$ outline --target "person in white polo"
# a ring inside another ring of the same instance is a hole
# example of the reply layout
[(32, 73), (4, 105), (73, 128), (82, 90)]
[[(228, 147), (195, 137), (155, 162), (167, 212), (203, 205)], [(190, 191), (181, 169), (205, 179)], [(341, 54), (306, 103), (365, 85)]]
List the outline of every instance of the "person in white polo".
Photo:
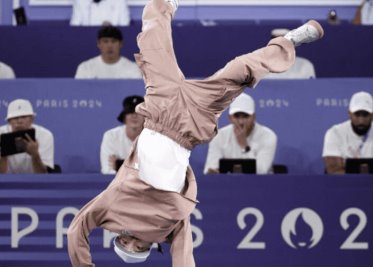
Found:
[(8, 65), (2, 62), (0, 62), (0, 79), (13, 79), (15, 78), (15, 74), (13, 69)]
[(324, 139), (323, 153), (322, 154), (324, 160), (326, 173), (331, 174), (341, 174), (345, 173), (345, 160), (348, 158), (373, 158), (373, 132), (371, 128), (373, 116), (373, 99), (371, 94), (361, 91), (353, 95), (350, 101), (349, 108), (349, 120), (333, 126), (326, 132)]
[(23, 99), (17, 99), (9, 103), (8, 108), (7, 115), (5, 119), (8, 123), (0, 127), (0, 135), (6, 133), (14, 132), (34, 128), (35, 130), (35, 141), (28, 137), (24, 140), (25, 144), (25, 152), (3, 157), (0, 158), (0, 173), (47, 173), (48, 167), (53, 169), (54, 165), (54, 140), (53, 135), (50, 131), (43, 127), (35, 124), (33, 122), (36, 115), (33, 110), (31, 103), (27, 100)]
[(245, 159), (249, 158), (256, 159), (257, 174), (266, 174), (271, 171), (277, 144), (277, 136), (271, 129), (256, 122), (255, 107), (255, 101), (248, 95), (242, 92), (231, 104), (229, 110), (229, 119), (231, 124), (220, 129), (214, 139), (210, 142), (204, 170), (205, 174), (219, 173), (219, 160), (222, 158), (228, 158)]
[(122, 34), (119, 28), (112, 26), (104, 26), (99, 29), (97, 37), (97, 46), (100, 51), (100, 55), (94, 57), (80, 63), (76, 71), (75, 78), (78, 79), (139, 79), (143, 77), (140, 70), (136, 63), (121, 55), (121, 50), (124, 43)]

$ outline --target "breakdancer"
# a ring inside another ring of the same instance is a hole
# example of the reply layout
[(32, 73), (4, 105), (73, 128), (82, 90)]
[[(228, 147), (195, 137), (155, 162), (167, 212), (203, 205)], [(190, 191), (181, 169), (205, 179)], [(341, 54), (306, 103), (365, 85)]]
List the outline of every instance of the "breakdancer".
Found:
[(137, 40), (140, 51), (135, 57), (138, 65), (142, 71), (146, 87), (145, 101), (136, 107), (136, 112), (145, 117), (144, 129), (134, 143), (130, 154), (112, 182), (105, 190), (83, 207), (73, 220), (68, 231), (68, 251), (73, 267), (83, 267), (94, 266), (90, 253), (88, 236), (94, 228), (100, 227), (118, 234), (114, 241), (114, 251), (127, 263), (141, 262), (147, 260), (153, 243), (170, 242), (171, 246), (172, 267), (194, 267), (193, 246), (190, 219), (190, 215), (196, 205), (197, 187), (195, 177), (189, 163), (190, 152), (196, 145), (210, 141), (217, 134), (217, 120), (226, 107), (247, 87), (253, 87), (268, 73), (286, 71), (294, 62), (296, 46), (318, 40), (323, 36), (323, 28), (315, 21), (310, 21), (282, 37), (272, 39), (266, 47), (238, 57), (229, 62), (225, 67), (206, 79), (200, 80), (186, 80), (178, 66), (173, 47), (171, 29), (171, 22), (178, 5), (178, 0), (149, 0), (144, 9), (142, 31), (138, 36)]

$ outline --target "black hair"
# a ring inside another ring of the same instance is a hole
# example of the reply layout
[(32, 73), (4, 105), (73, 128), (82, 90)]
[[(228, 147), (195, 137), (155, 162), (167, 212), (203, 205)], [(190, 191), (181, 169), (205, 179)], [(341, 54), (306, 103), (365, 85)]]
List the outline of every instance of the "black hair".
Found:
[(111, 26), (105, 26), (101, 27), (99, 31), (98, 32), (97, 39), (103, 38), (107, 37), (116, 39), (120, 41), (124, 40), (123, 39), (121, 31), (116, 27), (109, 25)]
[(144, 98), (141, 96), (134, 95), (132, 96), (125, 97), (122, 103), (123, 108), (122, 112), (118, 115), (117, 120), (122, 123), (123, 123), (125, 116), (130, 113), (135, 113), (135, 109), (137, 105), (143, 102), (144, 102)]

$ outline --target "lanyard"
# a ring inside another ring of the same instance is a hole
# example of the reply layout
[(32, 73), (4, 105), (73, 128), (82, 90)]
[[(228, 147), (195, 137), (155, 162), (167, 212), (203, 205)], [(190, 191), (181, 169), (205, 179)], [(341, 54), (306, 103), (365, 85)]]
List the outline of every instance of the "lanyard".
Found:
[(369, 131), (365, 134), (362, 140), (362, 143), (360, 145), (358, 151), (359, 149), (359, 153), (361, 156), (362, 148), (363, 148), (365, 143), (367, 140), (372, 127), (370, 127)]

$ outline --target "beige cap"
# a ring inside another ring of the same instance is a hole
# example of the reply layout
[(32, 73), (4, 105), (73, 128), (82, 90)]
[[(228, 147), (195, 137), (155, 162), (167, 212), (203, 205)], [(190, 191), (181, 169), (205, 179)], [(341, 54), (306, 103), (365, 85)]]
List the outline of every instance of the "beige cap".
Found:
[(118, 239), (118, 237), (116, 237), (113, 241), (114, 246), (114, 250), (115, 252), (124, 262), (129, 263), (138, 263), (146, 261), (151, 251), (152, 247), (151, 245), (150, 249), (144, 252), (133, 252), (129, 251), (124, 247), (121, 245)]
[(251, 96), (248, 95), (244, 93), (241, 93), (231, 104), (229, 110), (229, 115), (232, 115), (236, 113), (241, 112), (251, 115), (255, 113), (255, 103)]
[(33, 110), (32, 106), (30, 102), (30, 101), (23, 99), (17, 99), (9, 103), (8, 107), (7, 116), (5, 119), (6, 120), (22, 116), (34, 116), (37, 114), (33, 112)]
[(361, 110), (366, 111), (370, 113), (373, 113), (373, 101), (372, 97), (369, 93), (362, 91), (361, 92), (355, 93), (351, 98), (349, 106), (349, 111), (353, 113), (354, 113)]

